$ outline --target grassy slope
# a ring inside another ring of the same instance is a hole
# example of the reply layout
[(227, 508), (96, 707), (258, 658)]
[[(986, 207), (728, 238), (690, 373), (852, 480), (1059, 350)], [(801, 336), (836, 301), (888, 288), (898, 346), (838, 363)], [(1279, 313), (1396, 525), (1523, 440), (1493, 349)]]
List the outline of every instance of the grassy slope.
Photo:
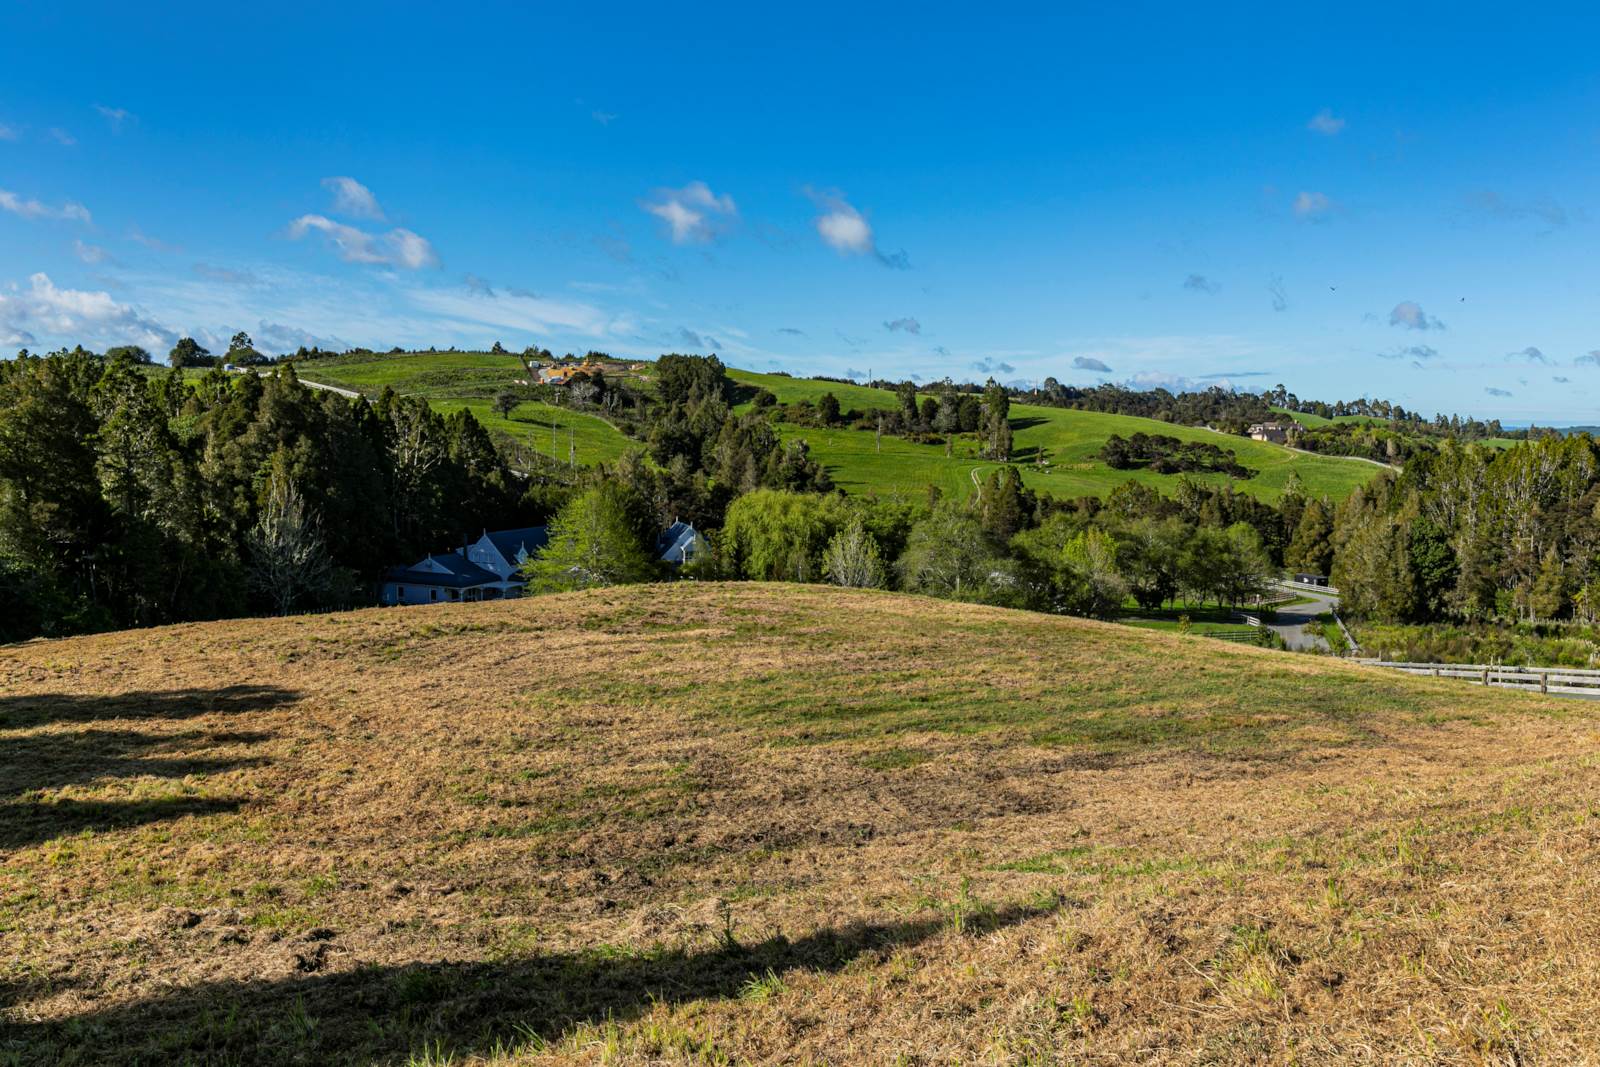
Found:
[[(1305, 455), (1273, 445), (1193, 427), (1184, 427), (1142, 418), (1013, 403), (1014, 445), (1018, 458), (1026, 463), (1042, 445), (1055, 468), (1047, 473), (1028, 467), (1022, 474), (1027, 485), (1062, 496), (1103, 495), (1124, 481), (1140, 481), (1169, 492), (1177, 479), (1142, 471), (1114, 471), (1092, 458), (1110, 434), (1159, 433), (1190, 441), (1205, 441), (1234, 451), (1242, 464), (1260, 473), (1239, 487), (1266, 500), (1275, 500), (1292, 473), (1298, 473), (1310, 493), (1341, 499), (1376, 473), (1372, 465), (1346, 459)], [(972, 491), (970, 472), (977, 466), (981, 477), (996, 465), (975, 459), (971, 439), (960, 442), (953, 457), (946, 460), (942, 446), (920, 445), (885, 437), (880, 455), (870, 431), (789, 428), (790, 435), (804, 437), (845, 489), (908, 489), (932, 483), (960, 495)], [(816, 398), (833, 391), (847, 411), (893, 406), (898, 402), (889, 391), (734, 371), (734, 379), (771, 390), (784, 402)], [(1202, 480), (1223, 485), (1225, 476), (1209, 475)]]
[[(305, 379), (375, 395), (387, 386), (399, 393), (425, 396), (436, 409), (446, 413), (466, 406), (490, 431), (502, 431), (525, 440), (532, 448), (566, 462), (573, 445), (578, 462), (584, 466), (611, 460), (638, 446), (597, 415), (574, 412), (537, 401), (522, 402), (507, 420), (492, 410), (492, 396), (512, 380), (525, 376), (523, 366), (517, 356), (486, 353), (445, 352), (378, 356), (369, 360), (339, 360), (303, 363), (299, 371)], [(553, 445), (550, 433), (552, 422), (557, 430)]]
[[(1342, 459), (1306, 456), (1264, 443), (1146, 419), (1014, 404), (1015, 442), (1018, 458), (1026, 462), (1042, 446), (1048, 450), (1054, 469), (1047, 473), (1030, 468), (1023, 475), (1028, 485), (1063, 496), (1103, 495), (1122, 482), (1136, 480), (1170, 492), (1175, 478), (1136, 471), (1113, 471), (1092, 458), (1112, 432), (1127, 435), (1141, 431), (1215, 443), (1235, 451), (1241, 462), (1261, 474), (1241, 485), (1244, 491), (1273, 500), (1295, 471), (1311, 492), (1341, 498), (1374, 474), (1372, 466)], [(426, 397), (443, 411), (465, 405), (486, 425), (524, 437), (533, 448), (550, 453), (549, 425), (553, 418), (560, 426), (554, 455), (567, 459), (567, 427), (576, 428), (578, 460), (584, 464), (612, 459), (636, 445), (596, 416), (579, 416), (538, 402), (521, 405), (512, 422), (498, 418), (488, 406), (496, 390), (522, 373), (516, 356), (481, 353), (427, 353), (303, 364), (301, 374), (309, 380), (375, 393), (385, 387)], [(880, 454), (870, 432), (784, 427), (784, 436), (805, 438), (842, 487), (850, 491), (917, 491), (936, 484), (946, 492), (964, 496), (972, 491), (971, 471), (977, 467), (981, 476), (995, 465), (977, 461), (967, 440), (947, 460), (941, 448), (886, 437)], [(774, 391), (781, 401), (813, 400), (832, 391), (848, 411), (896, 406), (892, 392), (852, 385), (733, 370), (737, 382)], [(1205, 479), (1220, 485), (1227, 479), (1214, 474)]]
[(0, 648), (0, 1058), (26, 1062), (444, 1062), (895, 1062), (1573, 1062), (1600, 1057), (1592, 995), (1600, 978), (1600, 832), (1594, 708), (1122, 627), (825, 587), (684, 584), (533, 600), (185, 626)]

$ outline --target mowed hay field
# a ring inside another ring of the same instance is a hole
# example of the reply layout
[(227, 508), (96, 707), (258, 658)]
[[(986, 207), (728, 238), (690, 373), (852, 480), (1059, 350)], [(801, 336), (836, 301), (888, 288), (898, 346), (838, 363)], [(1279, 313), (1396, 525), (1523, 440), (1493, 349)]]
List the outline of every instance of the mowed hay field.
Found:
[(508, 602), (193, 625), (5, 647), (0, 663), (0, 1063), (241, 1063), (1570, 1063), (1600, 1058), (1600, 776), (1594, 708), (1175, 635), (896, 595), (802, 586), (680, 583)]

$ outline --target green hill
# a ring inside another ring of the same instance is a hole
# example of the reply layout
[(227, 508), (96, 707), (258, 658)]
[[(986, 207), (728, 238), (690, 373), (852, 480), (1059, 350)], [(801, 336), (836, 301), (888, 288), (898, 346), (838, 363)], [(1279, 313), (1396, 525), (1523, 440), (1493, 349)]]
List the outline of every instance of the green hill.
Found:
[[(1016, 458), (1030, 487), (1064, 497), (1105, 494), (1124, 481), (1140, 481), (1170, 493), (1177, 479), (1140, 470), (1114, 471), (1094, 458), (1109, 435), (1141, 432), (1214, 443), (1235, 452), (1241, 464), (1260, 473), (1239, 485), (1242, 491), (1273, 501), (1294, 473), (1311, 493), (1341, 499), (1376, 473), (1372, 465), (1347, 459), (1306, 455), (1276, 446), (1206, 430), (1139, 418), (1019, 404), (1011, 408)], [(580, 464), (608, 461), (639, 445), (599, 417), (530, 401), (519, 406), (508, 421), (491, 410), (492, 396), (524, 373), (515, 355), (449, 352), (367, 355), (301, 363), (300, 372), (304, 379), (375, 394), (384, 388), (427, 397), (440, 411), (467, 406), (489, 429), (510, 432), (538, 450), (566, 461), (571, 440)], [(995, 464), (975, 458), (971, 441), (964, 441), (948, 459), (943, 448), (885, 436), (880, 448), (870, 431), (784, 426), (779, 431), (785, 438), (804, 438), (838, 485), (849, 491), (916, 491), (933, 484), (949, 494), (966, 495)], [(833, 393), (847, 411), (895, 407), (898, 401), (892, 392), (850, 384), (732, 370), (729, 377), (752, 390), (767, 388), (785, 404)], [(1041, 447), (1047, 452), (1048, 469), (1033, 464)], [(1224, 475), (1196, 476), (1214, 485), (1226, 482)]]
[(1087, 1063), (1346, 1062), (1589, 1062), (1600, 1056), (1592, 1014), (1600, 893), (1592, 707), (1114, 625), (893, 595), (804, 586), (685, 583), (514, 601), (189, 625), (0, 647), (0, 1063)]

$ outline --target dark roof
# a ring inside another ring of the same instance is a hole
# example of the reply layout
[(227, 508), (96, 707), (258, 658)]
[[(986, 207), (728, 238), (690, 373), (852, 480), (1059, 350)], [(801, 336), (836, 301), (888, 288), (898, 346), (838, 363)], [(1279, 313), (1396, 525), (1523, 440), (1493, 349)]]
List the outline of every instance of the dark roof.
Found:
[(519, 548), (525, 548), (530, 556), (536, 554), (548, 544), (549, 539), (546, 527), (536, 526), (527, 528), (490, 532), (485, 535), (501, 554), (508, 563), (515, 563)]
[(688, 549), (700, 537), (691, 523), (677, 521), (659, 535), (657, 541), (657, 559), (675, 563), (683, 563)]
[(445, 568), (449, 573), (443, 573), (406, 567), (389, 568), (384, 575), (384, 581), (400, 583), (451, 588), (464, 588), (502, 581), (498, 575), (483, 568), (456, 553), (432, 554), (427, 559)]

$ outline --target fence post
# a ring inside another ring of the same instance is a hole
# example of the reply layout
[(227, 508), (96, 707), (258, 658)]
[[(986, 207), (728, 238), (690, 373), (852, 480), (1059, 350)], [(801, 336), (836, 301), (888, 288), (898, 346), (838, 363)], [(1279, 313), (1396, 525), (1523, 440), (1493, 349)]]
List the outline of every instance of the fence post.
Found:
[(1439, 667), (1435, 666), (1432, 670), (1432, 675), (1437, 678), (1441, 676), (1441, 672)]
[(1482, 677), (1482, 683), (1485, 687), (1489, 686), (1489, 679), (1490, 671), (1487, 666), (1483, 668)]
[(1544, 694), (1548, 693), (1548, 672), (1542, 671), (1540, 673), (1540, 692)]

